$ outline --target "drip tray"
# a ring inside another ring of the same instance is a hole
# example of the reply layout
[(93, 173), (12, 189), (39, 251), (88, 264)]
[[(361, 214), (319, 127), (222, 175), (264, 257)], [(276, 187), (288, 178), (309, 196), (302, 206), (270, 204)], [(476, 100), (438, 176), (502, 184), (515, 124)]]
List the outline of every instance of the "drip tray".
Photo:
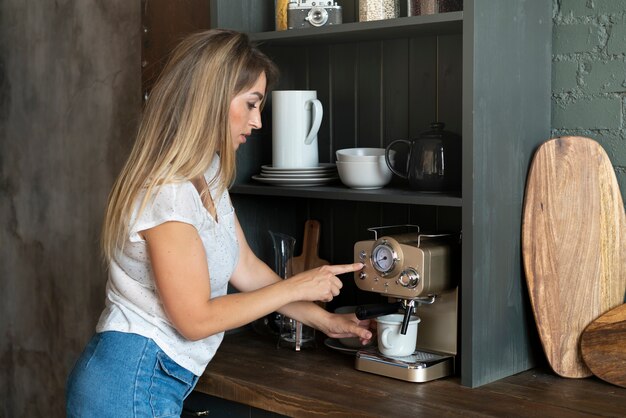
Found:
[(375, 348), (365, 350), (361, 350), (357, 352), (356, 357), (355, 368), (358, 370), (393, 378), (411, 382), (426, 382), (454, 374), (454, 356), (446, 355), (421, 351), (417, 351), (410, 356), (402, 357), (388, 357), (379, 353)]

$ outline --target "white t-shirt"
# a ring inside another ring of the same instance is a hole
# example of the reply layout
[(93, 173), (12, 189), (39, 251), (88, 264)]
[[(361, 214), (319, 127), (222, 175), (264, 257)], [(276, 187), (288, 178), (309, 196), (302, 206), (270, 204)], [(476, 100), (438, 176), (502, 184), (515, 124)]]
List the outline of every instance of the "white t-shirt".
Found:
[[(238, 261), (239, 249), (236, 235), (234, 209), (226, 190), (219, 198), (215, 198), (216, 186), (210, 188), (216, 207), (217, 223), (203, 205), (198, 192), (190, 181), (163, 185), (152, 201), (146, 207), (138, 219), (136, 215), (143, 195), (138, 196), (130, 225), (129, 236), (124, 248), (111, 262), (108, 282), (106, 288), (106, 305), (95, 331), (102, 332), (107, 330), (135, 333), (152, 339), (163, 351), (180, 365), (196, 375), (201, 375), (223, 339), (223, 332), (198, 341), (189, 341), (177, 332), (168, 319), (156, 291), (154, 278), (145, 241), (137, 233), (169, 221), (185, 222), (196, 228), (205, 248), (210, 274), (211, 298), (225, 295), (230, 277)], [(204, 177), (209, 181), (219, 168), (219, 158), (216, 154)]]

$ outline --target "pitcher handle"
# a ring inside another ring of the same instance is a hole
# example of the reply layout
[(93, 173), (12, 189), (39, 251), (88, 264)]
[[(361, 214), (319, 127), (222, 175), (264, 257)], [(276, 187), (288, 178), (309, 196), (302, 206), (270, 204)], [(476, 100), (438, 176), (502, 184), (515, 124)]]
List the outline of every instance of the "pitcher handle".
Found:
[(313, 141), (316, 136), (321, 125), (322, 118), (323, 114), (323, 109), (320, 101), (316, 99), (312, 99), (305, 104), (309, 105), (309, 104), (313, 105), (312, 114), (312, 118), (313, 120), (311, 129), (305, 140), (305, 145), (310, 145)]
[(407, 140), (399, 139), (400, 140), (395, 140), (388, 144), (385, 150), (385, 160), (390, 170), (395, 174), (402, 178), (407, 179), (409, 174), (405, 173), (402, 173), (395, 169), (391, 163), (389, 155), (392, 148), (395, 144), (400, 143), (406, 143), (409, 148), (409, 153), (406, 159), (410, 158), (411, 142)]

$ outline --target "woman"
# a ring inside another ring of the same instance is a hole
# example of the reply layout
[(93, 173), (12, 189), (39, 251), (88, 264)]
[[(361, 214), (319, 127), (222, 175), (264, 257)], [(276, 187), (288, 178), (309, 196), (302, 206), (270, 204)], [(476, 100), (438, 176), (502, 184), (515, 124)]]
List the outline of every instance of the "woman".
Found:
[[(273, 63), (250, 44), (246, 35), (232, 31), (212, 30), (190, 36), (178, 46), (150, 95), (133, 149), (110, 195), (103, 228), (102, 246), (110, 271), (106, 292), (106, 305), (93, 336), (70, 374), (67, 391), (67, 416), (76, 416), (180, 416), (184, 399), (191, 391), (221, 342), (224, 331), (242, 326), (276, 310), (336, 338), (358, 336), (365, 345), (371, 337), (367, 321), (359, 322), (355, 316), (331, 314), (312, 302), (329, 301), (339, 293), (342, 283), (335, 275), (361, 270), (362, 264), (326, 266), (299, 274), (283, 281), (250, 250), (235, 214), (227, 190), (235, 174), (235, 152), (253, 130), (261, 127), (261, 109), (267, 94), (267, 86), (275, 82), (277, 71)], [(228, 282), (238, 289), (239, 293), (227, 294)]]

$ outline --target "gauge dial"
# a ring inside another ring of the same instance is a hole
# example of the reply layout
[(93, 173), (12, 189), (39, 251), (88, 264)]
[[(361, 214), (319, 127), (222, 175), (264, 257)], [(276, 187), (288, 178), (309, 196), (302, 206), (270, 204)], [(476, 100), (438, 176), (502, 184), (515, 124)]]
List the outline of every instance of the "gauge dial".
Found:
[(385, 243), (382, 243), (376, 246), (375, 246), (372, 252), (372, 264), (375, 269), (380, 273), (384, 275), (387, 274), (394, 269), (396, 262), (398, 258), (397, 255), (390, 246)]

